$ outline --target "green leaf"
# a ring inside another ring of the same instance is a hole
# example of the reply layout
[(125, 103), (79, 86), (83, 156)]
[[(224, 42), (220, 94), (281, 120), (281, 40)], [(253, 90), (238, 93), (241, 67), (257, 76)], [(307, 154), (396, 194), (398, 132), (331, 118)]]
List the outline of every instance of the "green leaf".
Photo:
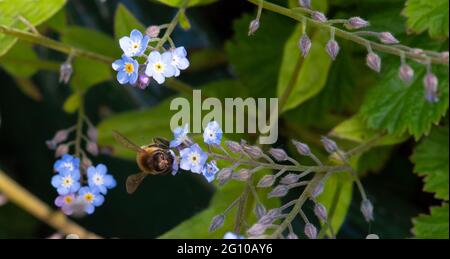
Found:
[[(301, 26), (298, 26), (287, 42), (284, 51), (283, 59), (278, 77), (278, 83), (277, 90), (278, 96), (282, 101), (285, 97), (285, 93), (289, 93), (288, 97), (281, 112), (287, 111), (296, 107), (317, 94), (323, 89), (327, 80), (329, 69), (332, 61), (324, 50), (329, 37), (329, 33), (324, 31), (317, 31), (312, 38), (313, 45), (307, 57), (303, 61), (298, 45), (298, 41), (301, 36)], [(292, 81), (293, 77), (297, 80)]]
[(89, 88), (106, 81), (110, 80), (112, 77), (112, 71), (110, 66), (93, 61), (89, 59), (81, 58), (75, 58), (73, 65), (74, 71), (70, 83), (71, 86), (82, 91), (88, 90)]
[(187, 30), (189, 30), (191, 28), (191, 24), (187, 16), (185, 11), (184, 11), (182, 12), (181, 13), (179, 19), (179, 23), (182, 29)]
[[(173, 7), (181, 7), (183, 4), (185, 0), (153, 0)], [(217, 1), (218, 0), (188, 0), (189, 2), (187, 6), (204, 5), (213, 3)]]
[(414, 229), (413, 227), (413, 232), (417, 238), (430, 239), (449, 239), (449, 208), (448, 203), (444, 203), (441, 207), (431, 207), (431, 215), (420, 215), (416, 218), (413, 219)]
[[(369, 129), (363, 119), (360, 115), (356, 115), (341, 123), (334, 128), (330, 133), (330, 135), (343, 139), (349, 140), (354, 142), (361, 143), (372, 139), (382, 132), (375, 130)], [(409, 136), (401, 136), (388, 135), (381, 137), (374, 146), (392, 145), (400, 143), (406, 140)]]
[(73, 113), (78, 110), (79, 107), (81, 102), (81, 97), (78, 92), (76, 92), (67, 98), (63, 106), (64, 111), (68, 113)]
[(336, 172), (331, 175), (326, 182), (324, 190), (322, 194), (318, 197), (318, 201), (324, 205), (327, 209), (328, 214), (331, 225), (335, 234), (337, 234), (345, 219), (352, 200), (353, 185), (353, 181), (351, 176), (349, 172)]
[(434, 38), (441, 38), (445, 37), (448, 38), (449, 34), (449, 4), (448, 0), (407, 0), (405, 9), (404, 9), (403, 13), (407, 18), (407, 25), (409, 29), (417, 33), (421, 33), (428, 30), (430, 36)]
[(37, 55), (32, 48), (31, 44), (20, 42), (13, 46), (7, 54), (0, 58), (1, 61), (5, 60), (14, 60), (21, 61), (20, 63), (8, 62), (1, 62), (1, 66), (9, 73), (14, 76), (23, 78), (27, 78), (32, 76), (38, 71), (37, 67), (33, 66), (38, 59)]
[(137, 29), (143, 33), (145, 33), (145, 26), (136, 18), (134, 16), (123, 4), (119, 4), (116, 11), (114, 21), (114, 31), (116, 40), (117, 40), (124, 36), (128, 36), (133, 29)]
[(119, 43), (115, 41), (112, 37), (102, 32), (82, 27), (76, 26), (71, 26), (66, 29), (62, 35), (61, 41), (74, 47), (98, 53), (110, 57), (115, 58), (121, 56), (121, 52), (119, 47)]
[(226, 52), (238, 78), (246, 88), (251, 89), (253, 97), (274, 97), (276, 94), (276, 88), (279, 69), (282, 58), (282, 53), (285, 42), (289, 37), (293, 30), (293, 24), (290, 19), (269, 13), (265, 13), (261, 18), (261, 26), (254, 36), (248, 38), (248, 28), (250, 21), (254, 19), (254, 16), (246, 15), (235, 22), (234, 27), (235, 34), (232, 40), (226, 43)]
[(449, 197), (449, 130), (447, 126), (446, 128), (435, 128), (428, 137), (423, 140), (417, 147), (411, 159), (415, 165), (414, 171), (424, 178), (425, 183), (424, 188), (425, 191), (435, 193), (436, 198), (448, 201)]
[(438, 103), (430, 103), (425, 100), (423, 83), (422, 83), (426, 70), (423, 65), (412, 64), (416, 73), (415, 78), (411, 86), (405, 86), (398, 77), (398, 66), (391, 65), (383, 74), (383, 79), (369, 91), (361, 108), (361, 113), (366, 121), (369, 128), (378, 130), (385, 129), (391, 134), (399, 136), (406, 133), (412, 134), (417, 139), (429, 132), (433, 124), (437, 124), (447, 111), (449, 102), (448, 72), (448, 68), (444, 66), (439, 66), (433, 67), (435, 73), (439, 79), (439, 85), (440, 97)]
[[(21, 22), (17, 19), (19, 15), (23, 17), (34, 26), (37, 26), (51, 17), (63, 7), (66, 1), (64, 0), (51, 0), (41, 1), (19, 0), (6, 0), (4, 1), (0, 1), (0, 25), (22, 29), (27, 29), (26, 25)], [(4, 55), (15, 43), (18, 40), (14, 37), (0, 34), (0, 56)]]

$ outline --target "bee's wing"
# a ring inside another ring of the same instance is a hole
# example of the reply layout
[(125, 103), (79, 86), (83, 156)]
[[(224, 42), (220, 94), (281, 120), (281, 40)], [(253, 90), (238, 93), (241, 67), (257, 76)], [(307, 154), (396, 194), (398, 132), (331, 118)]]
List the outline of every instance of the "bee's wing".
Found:
[(116, 131), (112, 131), (112, 134), (116, 141), (126, 148), (127, 148), (136, 152), (143, 152), (143, 150), (139, 146), (135, 144), (127, 138), (118, 132)]
[(170, 142), (167, 140), (163, 138), (158, 137), (154, 137), (156, 138), (153, 138), (153, 142), (156, 144), (161, 146), (165, 148), (169, 148)]
[(145, 178), (147, 175), (148, 174), (142, 172), (140, 173), (139, 173), (132, 175), (129, 176), (126, 181), (126, 189), (129, 194), (133, 194), (134, 193)]

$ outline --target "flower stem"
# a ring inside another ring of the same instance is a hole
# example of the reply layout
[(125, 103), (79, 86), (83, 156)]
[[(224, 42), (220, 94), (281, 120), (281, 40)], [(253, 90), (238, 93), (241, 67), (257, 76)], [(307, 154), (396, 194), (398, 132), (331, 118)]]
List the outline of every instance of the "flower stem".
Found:
[[(367, 42), (369, 42), (373, 49), (377, 51), (399, 56), (400, 56), (403, 51), (401, 45), (387, 45), (365, 39), (365, 38), (357, 35), (352, 32), (346, 31), (335, 27), (329, 24), (320, 22), (312, 19), (306, 16), (297, 8), (291, 9), (278, 5), (264, 1), (263, 6), (264, 9), (277, 13), (301, 22), (305, 19), (313, 26), (324, 29), (328, 31), (333, 28), (334, 28), (336, 36), (345, 39), (352, 41), (357, 44), (364, 46), (367, 46)], [(432, 63), (436, 64), (449, 65), (448, 60), (434, 55), (430, 55), (425, 52), (426, 55), (423, 55), (411, 52), (408, 52), (404, 54), (407, 58), (421, 62), (425, 62), (429, 61)], [(246, 0), (258, 6), (259, 0)]]
[(158, 43), (156, 47), (156, 49), (160, 49), (169, 39), (174, 30), (178, 24), (180, 16), (185, 10), (189, 0), (184, 0), (180, 8), (175, 16), (172, 20), (168, 25), (164, 35)]
[(83, 123), (85, 115), (84, 104), (84, 94), (80, 91), (79, 90), (80, 99), (80, 103), (78, 111), (78, 117), (76, 126), (76, 130), (75, 149), (75, 156), (79, 158), (81, 158), (81, 143), (83, 135)]

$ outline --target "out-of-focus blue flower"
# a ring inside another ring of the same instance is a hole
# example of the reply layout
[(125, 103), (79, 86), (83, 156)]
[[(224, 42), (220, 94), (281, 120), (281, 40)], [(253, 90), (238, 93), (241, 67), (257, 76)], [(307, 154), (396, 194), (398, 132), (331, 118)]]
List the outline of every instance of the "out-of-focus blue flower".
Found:
[(242, 236), (240, 236), (232, 232), (228, 232), (224, 235), (223, 239), (246, 239)]
[(78, 170), (76, 171), (69, 171), (65, 170), (67, 171), (63, 171), (56, 175), (52, 177), (51, 182), (52, 186), (56, 188), (59, 195), (66, 195), (70, 193), (74, 193), (78, 191), (80, 188), (80, 174)]
[(170, 148), (174, 148), (180, 146), (180, 145), (189, 141), (188, 138), (187, 134), (189, 133), (189, 127), (187, 123), (184, 127), (178, 127), (173, 131), (174, 135), (174, 139), (170, 142)]
[(72, 193), (70, 194), (58, 196), (55, 200), (55, 205), (61, 209), (65, 215), (72, 215), (73, 213), (72, 206), (71, 206), (75, 201), (76, 199), (75, 194)]
[(100, 193), (93, 189), (88, 187), (83, 187), (79, 190), (79, 194), (78, 198), (87, 205), (85, 207), (85, 213), (90, 214), (94, 213), (95, 209), (95, 207), (97, 207), (101, 206), (104, 202), (104, 198)]
[(141, 32), (135, 29), (131, 32), (130, 37), (126, 36), (121, 38), (119, 41), (120, 46), (124, 53), (127, 57), (132, 57), (141, 56), (145, 51), (148, 45), (149, 41), (149, 37), (147, 36), (143, 36)]
[(174, 76), (176, 72), (176, 68), (172, 64), (173, 58), (171, 52), (166, 52), (161, 54), (157, 51), (152, 51), (148, 57), (148, 63), (145, 72), (146, 76), (153, 77), (159, 84), (163, 84), (165, 82), (165, 78), (169, 78)]
[(178, 157), (176, 156), (175, 152), (174, 152), (171, 150), (169, 150), (169, 152), (172, 156), (173, 158), (172, 171), (172, 175), (174, 175), (174, 176), (178, 173), (179, 167), (179, 162), (180, 162)]
[(54, 164), (54, 170), (59, 173), (63, 173), (67, 172), (71, 173), (72, 172), (79, 172), (80, 159), (70, 155), (66, 154), (64, 155), (63, 155), (61, 159), (57, 160)]
[(107, 193), (107, 189), (111, 189), (115, 187), (116, 186), (116, 182), (112, 175), (107, 174), (107, 168), (104, 164), (100, 164), (95, 167), (94, 166), (90, 166), (87, 170), (88, 182), (88, 184), (91, 189), (96, 191), (104, 195), (108, 194)]
[(219, 123), (215, 121), (210, 121), (204, 131), (203, 137), (206, 144), (215, 145), (220, 145), (223, 133), (222, 129), (220, 127)]
[(134, 84), (137, 82), (139, 69), (139, 65), (137, 61), (123, 54), (122, 59), (117, 60), (112, 64), (112, 68), (116, 71), (118, 72), (117, 77), (118, 82), (121, 84), (128, 84), (126, 83)]
[(173, 50), (172, 51), (172, 60), (171, 64), (175, 67), (175, 77), (177, 77), (181, 74), (180, 70), (184, 70), (188, 68), (190, 65), (190, 63), (188, 59), (187, 58), (187, 52), (185, 48), (183, 47), (179, 47)]
[(201, 173), (202, 169), (205, 164), (208, 157), (208, 155), (204, 152), (202, 150), (198, 144), (195, 144), (191, 146), (180, 151), (181, 160), (180, 164), (180, 168), (184, 170), (189, 170), (195, 173)]
[(212, 182), (215, 178), (216, 173), (220, 170), (219, 169), (217, 166), (216, 161), (212, 161), (206, 164), (203, 168), (202, 173), (207, 180), (208, 182)]

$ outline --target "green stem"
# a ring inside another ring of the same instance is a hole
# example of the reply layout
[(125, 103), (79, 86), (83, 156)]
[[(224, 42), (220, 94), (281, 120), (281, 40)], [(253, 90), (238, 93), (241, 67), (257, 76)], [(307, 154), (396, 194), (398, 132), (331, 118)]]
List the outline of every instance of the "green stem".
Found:
[(78, 117), (76, 126), (76, 130), (75, 149), (75, 156), (79, 158), (81, 158), (81, 145), (83, 134), (83, 129), (84, 111), (84, 94), (80, 92), (79, 94), (80, 102), (79, 108), (78, 111)]
[(169, 39), (174, 30), (178, 24), (180, 16), (185, 10), (189, 1), (190, 0), (184, 0), (180, 8), (175, 16), (169, 24), (166, 29), (165, 33), (161, 39), (158, 43), (156, 47), (156, 49), (160, 49)]
[[(448, 61), (438, 56), (423, 55), (410, 52), (403, 53), (405, 51), (401, 49), (400, 45), (387, 45), (376, 42), (369, 40), (350, 32), (337, 28), (326, 23), (322, 23), (318, 21), (312, 19), (299, 12), (297, 8), (295, 10), (287, 8), (271, 3), (264, 1), (263, 6), (264, 9), (289, 17), (301, 23), (305, 18), (308, 22), (308, 23), (316, 27), (324, 29), (328, 31), (334, 28), (336, 36), (344, 39), (349, 40), (357, 44), (365, 46), (369, 43), (373, 50), (399, 56), (399, 57), (404, 53), (405, 57), (408, 57), (409, 59), (416, 60), (420, 62), (430, 62), (436, 64), (449, 65)], [(259, 6), (259, 0), (247, 0), (247, 1)]]
[(244, 221), (245, 217), (245, 213), (247, 205), (248, 196), (249, 196), (250, 189), (249, 185), (251, 184), (251, 180), (249, 178), (249, 180), (246, 184), (243, 192), (239, 201), (238, 210), (236, 215), (236, 219), (234, 231), (236, 234), (240, 234), (242, 225)]

